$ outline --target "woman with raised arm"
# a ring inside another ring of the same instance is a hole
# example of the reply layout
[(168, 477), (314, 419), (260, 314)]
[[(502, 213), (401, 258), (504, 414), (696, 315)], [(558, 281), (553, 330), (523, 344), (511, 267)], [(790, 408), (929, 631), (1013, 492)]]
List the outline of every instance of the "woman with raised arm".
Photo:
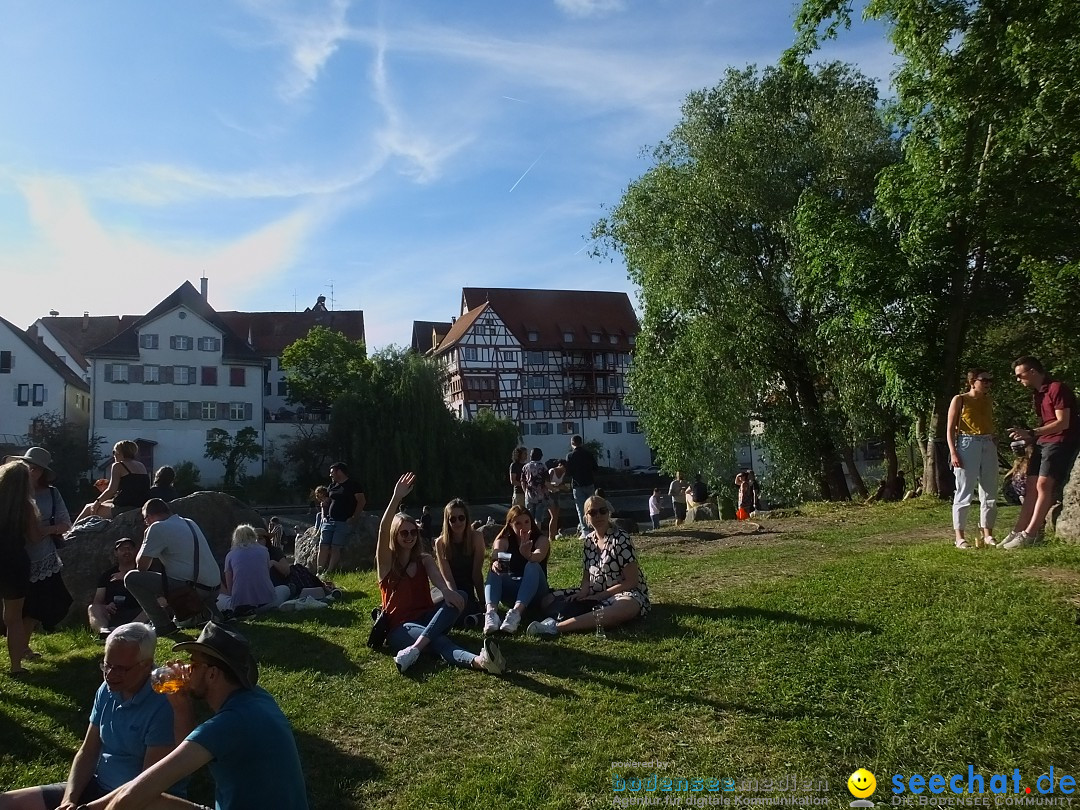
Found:
[[(611, 521), (611, 503), (595, 494), (585, 501), (584, 512), (593, 531), (584, 539), (582, 580), (577, 590), (555, 592), (556, 602), (560, 598), (566, 607), (564, 618), (552, 618), (531, 622), (526, 633), (535, 636), (556, 636), (560, 633), (590, 631), (597, 627), (610, 628), (647, 614), (651, 605), (646, 580), (638, 562), (635, 548), (628, 534)], [(574, 610), (575, 604), (582, 611)]]
[[(416, 475), (407, 471), (395, 484), (392, 497), (380, 522), (375, 563), (382, 599), (382, 610), (388, 622), (388, 641), (396, 652), (395, 663), (402, 674), (417, 661), (423, 651), (432, 651), (451, 664), (501, 674), (505, 669), (505, 661), (497, 646), (486, 638), (479, 656), (456, 646), (445, 634), (453, 626), (465, 604), (465, 595), (449, 587), (432, 556), (422, 551), (419, 526), (413, 518), (399, 511), (400, 503), (414, 487)], [(431, 599), (430, 582), (434, 584), (443, 596), (443, 602), (437, 609)]]
[[(493, 543), (491, 567), (485, 585), (486, 607), (484, 625), (484, 635), (500, 631), (512, 634), (516, 632), (528, 606), (548, 593), (546, 567), (550, 543), (526, 507), (514, 506), (508, 511), (506, 522)], [(498, 609), (500, 601), (512, 605), (505, 618), (500, 620)]]
[(439, 569), (450, 589), (465, 592), (467, 601), (464, 614), (469, 615), (479, 612), (484, 588), (484, 566), (486, 551), (483, 534), (470, 525), (468, 505), (459, 498), (455, 498), (444, 507), (442, 533), (435, 539), (434, 550)]

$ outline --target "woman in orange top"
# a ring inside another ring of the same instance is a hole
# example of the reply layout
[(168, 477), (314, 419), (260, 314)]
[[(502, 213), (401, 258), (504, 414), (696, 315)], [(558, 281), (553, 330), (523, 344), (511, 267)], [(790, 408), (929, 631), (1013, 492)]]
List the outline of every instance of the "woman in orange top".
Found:
[(979, 491), (981, 536), (975, 543), (977, 548), (996, 545), (992, 535), (996, 514), (996, 504), (998, 465), (997, 449), (994, 437), (993, 404), (990, 394), (992, 376), (984, 369), (972, 369), (967, 373), (968, 391), (954, 397), (948, 411), (947, 438), (956, 485), (953, 506), (953, 521), (956, 548), (970, 549), (965, 537), (965, 525), (968, 511), (977, 485)]
[[(430, 649), (449, 663), (501, 675), (505, 668), (505, 661), (496, 644), (486, 638), (479, 656), (456, 646), (445, 634), (453, 626), (465, 604), (465, 594), (449, 587), (432, 556), (421, 549), (419, 524), (412, 518), (399, 511), (399, 504), (415, 485), (415, 475), (410, 472), (402, 475), (396, 483), (393, 494), (380, 523), (376, 552), (376, 568), (382, 599), (382, 609), (389, 623), (387, 640), (396, 651), (395, 660), (399, 672), (404, 672), (417, 661), (421, 653)], [(444, 599), (437, 609), (431, 600), (430, 583), (434, 583)]]

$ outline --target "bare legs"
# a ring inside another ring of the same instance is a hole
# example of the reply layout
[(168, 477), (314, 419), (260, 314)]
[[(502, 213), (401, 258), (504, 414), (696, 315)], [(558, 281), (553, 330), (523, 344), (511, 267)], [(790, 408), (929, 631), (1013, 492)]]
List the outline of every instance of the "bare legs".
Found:
[(24, 671), (21, 662), (29, 650), (28, 643), (28, 636), (22, 615), (24, 600), (23, 598), (11, 600), (7, 599), (3, 600), (3, 614), (4, 622), (7, 628), (7, 644), (10, 662), (10, 672), (15, 673)]

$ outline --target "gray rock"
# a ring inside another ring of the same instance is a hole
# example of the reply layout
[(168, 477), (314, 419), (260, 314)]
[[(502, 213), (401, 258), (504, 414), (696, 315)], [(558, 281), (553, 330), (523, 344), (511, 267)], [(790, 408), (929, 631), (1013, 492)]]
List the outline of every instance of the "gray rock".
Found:
[(715, 508), (713, 504), (705, 503), (688, 508), (687, 517), (687, 522), (706, 521), (716, 520)]
[(1062, 502), (1062, 508), (1056, 523), (1056, 536), (1066, 542), (1075, 543), (1080, 543), (1080, 458), (1074, 463), (1071, 475), (1065, 486)]
[[(60, 553), (64, 565), (63, 578), (74, 600), (72, 608), (65, 620), (64, 624), (77, 624), (86, 621), (86, 606), (90, 603), (100, 575), (114, 565), (113, 546), (117, 540), (128, 536), (141, 545), (144, 525), (140, 510), (131, 510), (120, 515), (96, 531), (78, 532), (72, 535)], [(257, 526), (266, 526), (259, 514), (232, 496), (216, 492), (198, 492), (189, 496), (172, 501), (170, 507), (174, 513), (195, 520), (205, 535), (220, 566), (231, 545), (232, 531), (239, 525), (247, 523)]]
[(622, 517), (614, 517), (613, 522), (616, 526), (629, 534), (639, 534), (639, 527), (637, 522), (633, 519)]
[[(347, 571), (358, 570), (370, 570), (373, 566), (380, 515), (366, 513), (361, 513), (343, 549), (338, 569)], [(317, 571), (318, 539), (313, 527), (297, 535), (294, 551), (295, 562), (303, 565), (313, 572)]]

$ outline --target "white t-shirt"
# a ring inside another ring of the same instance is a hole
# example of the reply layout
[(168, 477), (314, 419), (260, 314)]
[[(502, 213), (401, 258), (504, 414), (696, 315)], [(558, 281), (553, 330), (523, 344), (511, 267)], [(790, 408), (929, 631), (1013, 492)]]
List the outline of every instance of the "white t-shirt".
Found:
[[(156, 558), (162, 562), (166, 575), (171, 579), (196, 582), (207, 587), (218, 587), (221, 581), (220, 570), (207, 541), (198, 525), (174, 513), (167, 518), (154, 523), (148, 528), (138, 556)], [(199, 545), (199, 577), (194, 577), (194, 545), (192, 537), (192, 528)]]
[(657, 515), (661, 514), (662, 506), (662, 496), (658, 494), (650, 496), (649, 501), (649, 515)]

